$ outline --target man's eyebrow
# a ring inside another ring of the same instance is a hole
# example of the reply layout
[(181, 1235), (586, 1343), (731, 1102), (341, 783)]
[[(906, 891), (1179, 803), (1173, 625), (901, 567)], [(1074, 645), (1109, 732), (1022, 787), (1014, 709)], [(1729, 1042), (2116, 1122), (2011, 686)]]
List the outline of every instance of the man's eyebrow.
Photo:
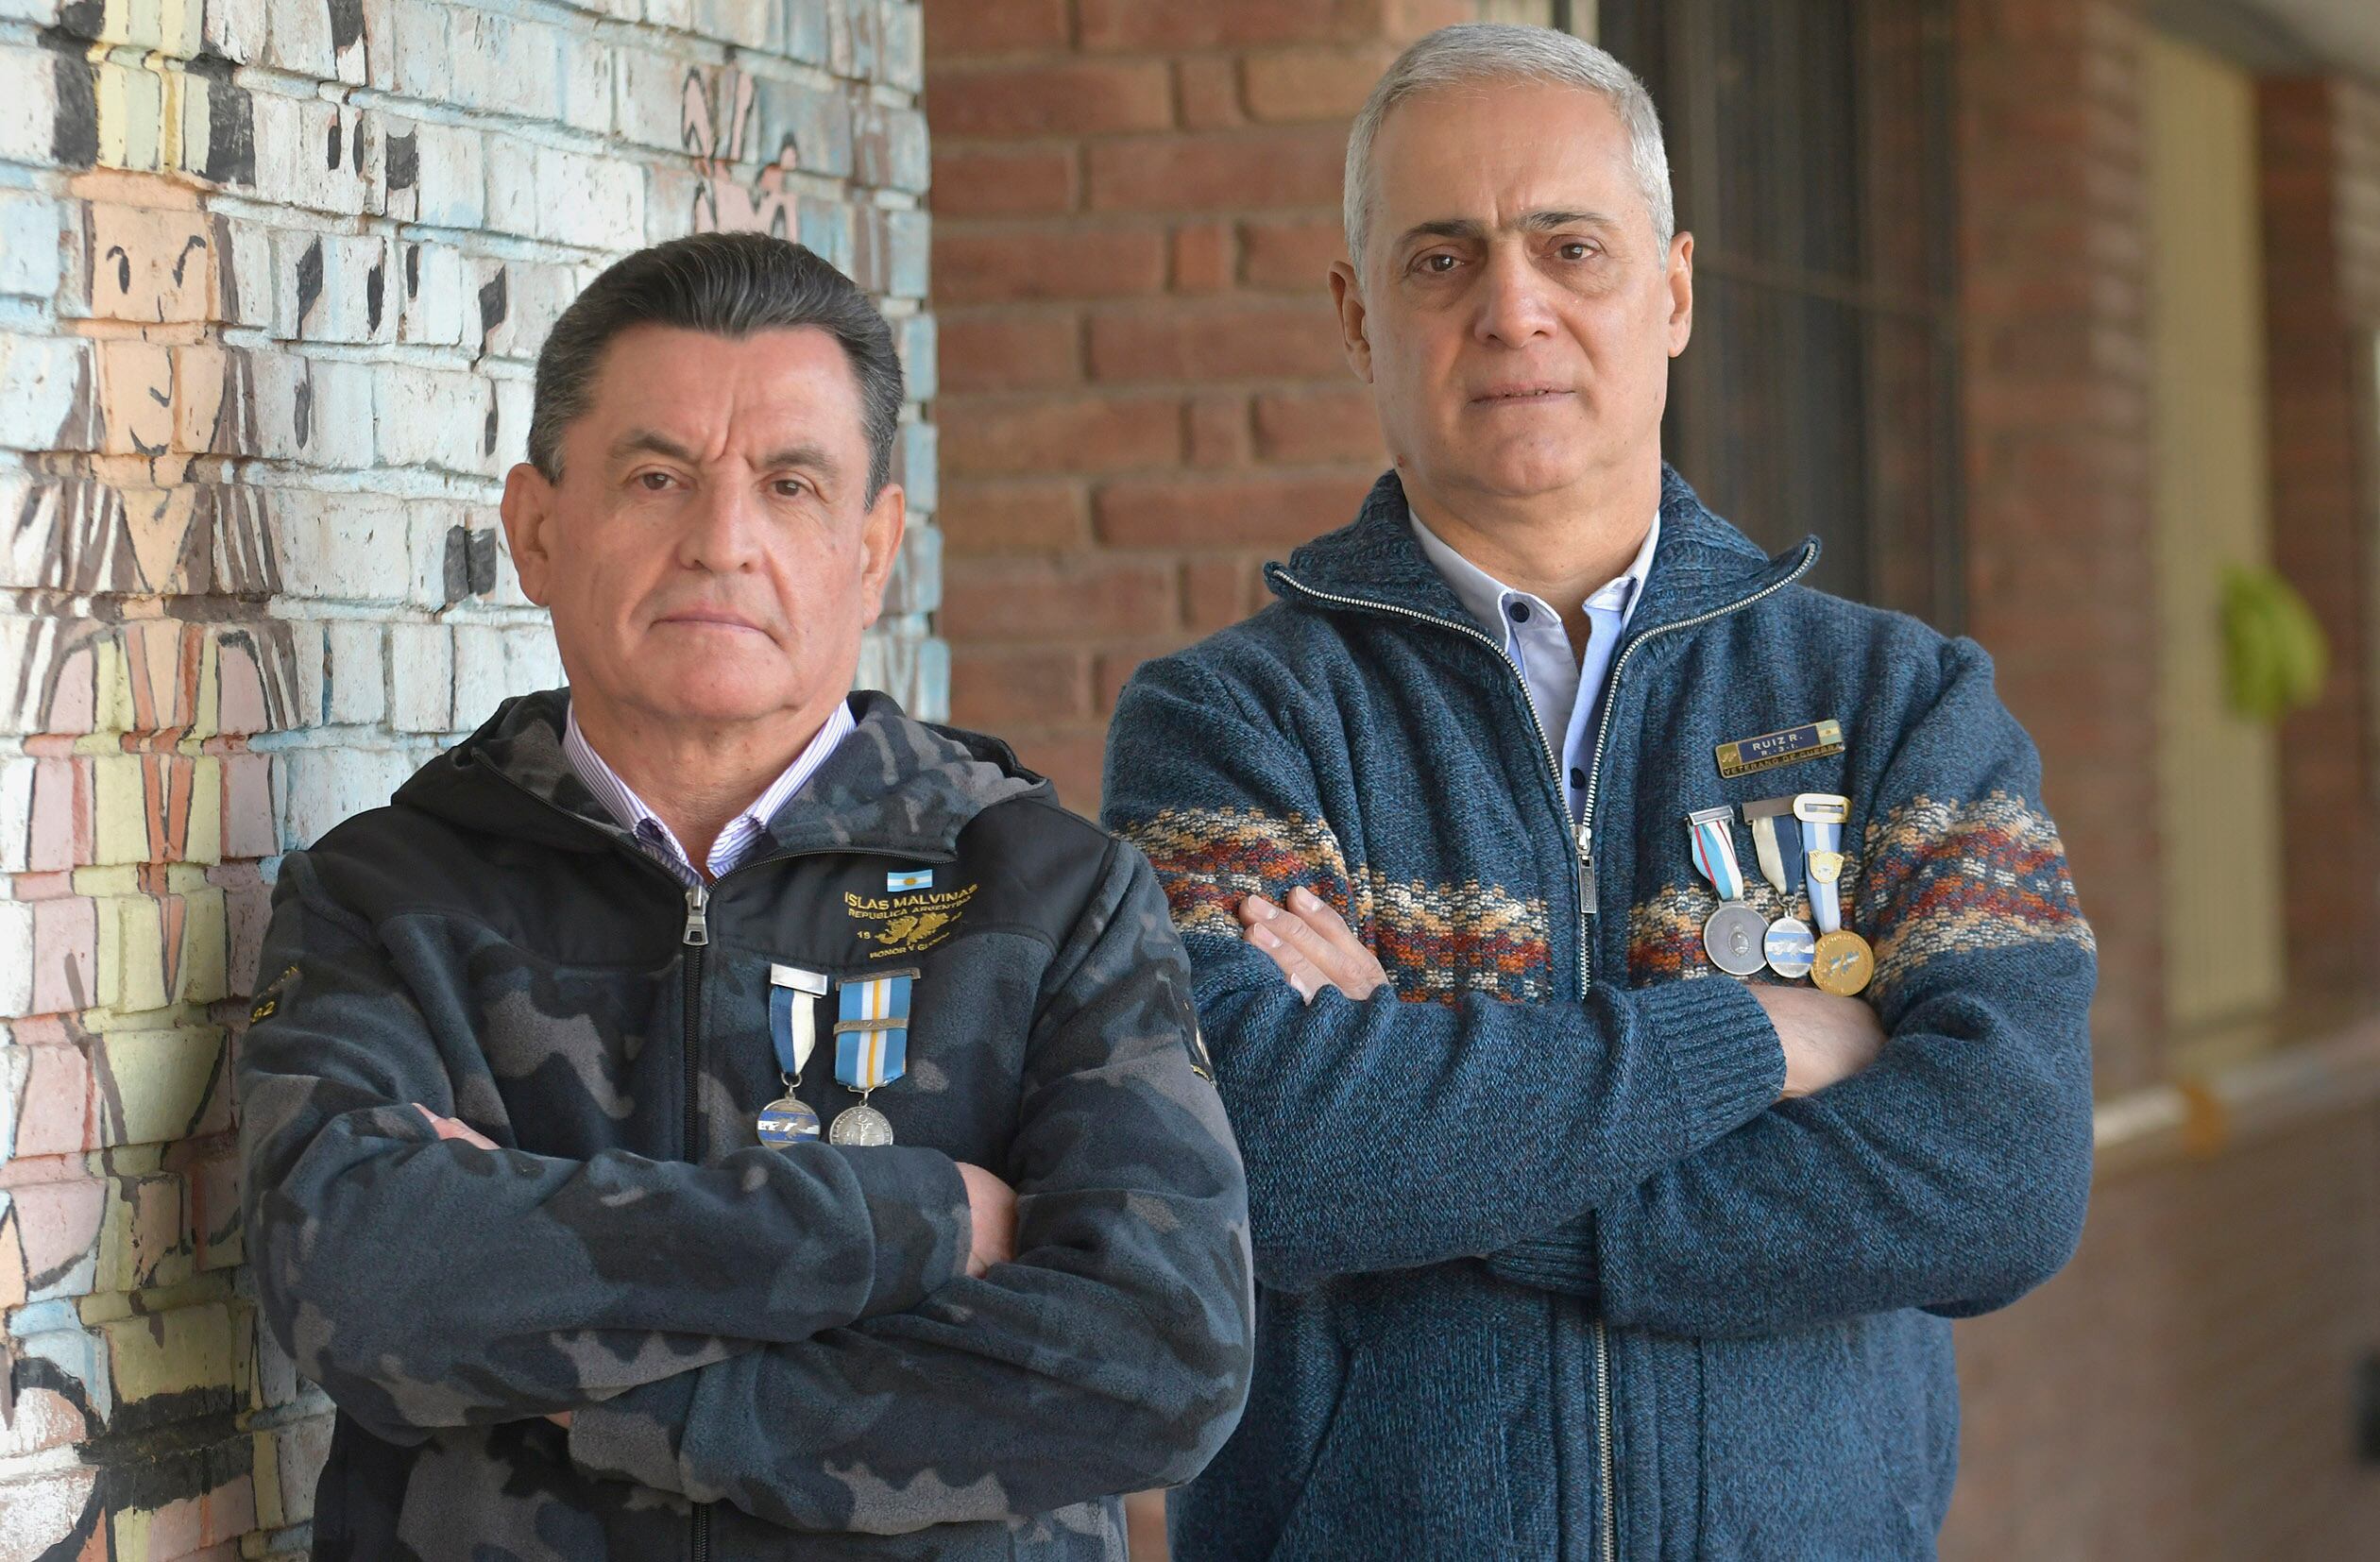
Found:
[(638, 453), (654, 453), (691, 465), (699, 463), (694, 452), (656, 431), (645, 429), (632, 429), (615, 440), (608, 453), (613, 460)]
[(782, 448), (769, 455), (761, 464), (764, 468), (772, 470), (786, 467), (804, 467), (822, 471), (831, 475), (839, 471), (839, 465), (831, 453), (823, 446), (812, 443), (806, 443)]
[[(1540, 209), (1522, 215), (1512, 226), (1525, 231), (1547, 231), (1572, 226), (1611, 228), (1619, 226), (1619, 219), (1611, 214), (1594, 212)], [(1407, 229), (1401, 239), (1401, 245), (1433, 237), (1477, 241), (1488, 230), (1485, 224), (1474, 218), (1444, 218), (1420, 223)]]

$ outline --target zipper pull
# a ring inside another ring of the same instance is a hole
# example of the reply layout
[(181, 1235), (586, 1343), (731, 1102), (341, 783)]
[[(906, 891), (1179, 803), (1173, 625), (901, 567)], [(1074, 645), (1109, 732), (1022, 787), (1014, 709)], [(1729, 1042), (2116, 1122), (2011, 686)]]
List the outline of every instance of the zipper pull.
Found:
[(682, 942), (688, 946), (706, 946), (710, 941), (708, 936), (706, 908), (709, 892), (706, 885), (699, 883), (687, 888), (686, 894), (688, 912)]
[(1576, 832), (1577, 850), (1581, 870), (1581, 895), (1584, 913), (1590, 916), (1597, 914), (1597, 881), (1591, 848), (1591, 825), (1582, 822)]

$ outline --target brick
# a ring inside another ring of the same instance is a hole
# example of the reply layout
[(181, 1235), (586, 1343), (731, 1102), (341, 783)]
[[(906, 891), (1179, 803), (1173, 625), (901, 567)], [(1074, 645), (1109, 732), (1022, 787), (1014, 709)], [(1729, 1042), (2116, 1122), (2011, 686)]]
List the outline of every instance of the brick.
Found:
[(1219, 291), (1231, 285), (1236, 266), (1235, 239), (1231, 225), (1220, 223), (1198, 223), (1176, 229), (1172, 236), (1170, 280), (1173, 291), (1180, 293), (1203, 293)]
[(1168, 128), (1174, 122), (1170, 72), (1164, 61), (1066, 61), (1043, 64), (953, 67), (938, 71), (926, 86), (926, 114), (938, 135), (957, 137), (992, 137), (1104, 134)]
[(28, 193), (0, 193), (0, 294), (27, 297), (49, 297), (57, 292), (61, 277), (60, 213), (58, 204), (43, 195)]
[(1064, 47), (1070, 37), (1066, 0), (1003, 0), (999, 5), (984, 5), (981, 0), (925, 0), (924, 16), (926, 42), (937, 59), (954, 55), (1013, 52)]
[(0, 448), (37, 451), (60, 448), (61, 434), (84, 405), (94, 359), (89, 345), (79, 341), (0, 333)]
[[(1267, 598), (1260, 565), (1245, 557), (1194, 557), (1183, 560), (1182, 570), (1183, 624), (1191, 633), (1209, 633), (1239, 621)], [(1120, 681), (1104, 691), (1110, 706), (1122, 686)]]
[(1198, 468), (1248, 466), (1253, 454), (1249, 399), (1233, 394), (1197, 397), (1188, 406), (1186, 423), (1187, 463)]
[(1381, 43), (1343, 49), (1296, 48), (1250, 55), (1242, 64), (1242, 87), (1250, 118), (1268, 123), (1328, 122), (1341, 126), (1352, 118), (1395, 57), (1397, 49)]
[(1013, 651), (977, 650), (953, 664), (951, 686), (952, 709), (964, 713), (964, 720), (993, 732), (1020, 723), (1090, 718), (1090, 656), (1080, 649), (1037, 648)]
[(1061, 481), (1026, 479), (997, 482), (953, 482), (938, 518), (948, 552), (967, 554), (1012, 552), (1067, 552), (1087, 548), (1091, 540), (1086, 496), (1079, 484)]
[(1078, 382), (1081, 378), (1080, 318), (1070, 312), (983, 314), (956, 314), (944, 316), (939, 327), (941, 377), (951, 395), (963, 395), (971, 391), (1040, 389)]
[(43, 166), (54, 164), (52, 127), (58, 117), (54, 60), (57, 57), (40, 48), (0, 46), (0, 159)]
[(1188, 6), (1173, 0), (1080, 0), (1081, 42), (1087, 50), (1156, 50), (1251, 46), (1284, 42), (1353, 40), (1377, 34), (1386, 19), (1386, 0), (1209, 0)]
[(1240, 94), (1238, 60), (1231, 57), (1197, 56), (1174, 61), (1176, 92), (1181, 121), (1185, 128), (1198, 130), (1232, 127), (1245, 123), (1247, 117)]
[(1250, 288), (1327, 293), (1327, 278), (1332, 263), (1346, 258), (1343, 226), (1335, 215), (1326, 218), (1303, 219), (1291, 218), (1250, 221), (1240, 226), (1242, 263), (1241, 281)]
[(1060, 471), (1096, 471), (1168, 463), (1178, 459), (1182, 449), (1179, 404), (1170, 399), (1053, 398), (1020, 403), (979, 406), (945, 428), (944, 450), (948, 471), (954, 475), (1014, 475)]
[(926, 116), (913, 110), (867, 101), (852, 110), (852, 177), (866, 187), (923, 195), (931, 178)]
[(1383, 462), (1382, 435), (1370, 394), (1359, 386), (1344, 390), (1258, 395), (1253, 402), (1256, 452), (1266, 461), (1301, 464), (1344, 461)]
[(1116, 480), (1101, 484), (1094, 498), (1095, 526), (1102, 543), (1123, 547), (1288, 547), (1347, 523), (1369, 487), (1369, 476), (1352, 474), (1327, 477), (1257, 476), (1209, 479), (1186, 477)]
[(1263, 378), (1326, 378), (1344, 373), (1345, 358), (1335, 319), (1318, 303), (1281, 304), (1264, 303), (1211, 306), (1120, 309), (1096, 313), (1089, 321), (1088, 358), (1092, 375), (1099, 380), (1136, 382)]
[(306, 600), (383, 601), (395, 593), (394, 561), (403, 559), (407, 530), (406, 507), (402, 500), (366, 493), (316, 494), (303, 518), (294, 516), (283, 522), (278, 538), (285, 596)]
[(492, 382), (479, 375), (390, 365), (378, 368), (373, 379), (378, 459), (383, 466), (413, 466), (460, 472), (479, 471), (484, 462), (483, 447), (494, 393)]
[(1094, 557), (1066, 559), (981, 558), (948, 586), (942, 622), (944, 634), (955, 643), (987, 640), (1051, 642), (1112, 637), (1171, 625), (1177, 618), (1178, 601), (1171, 566), (1164, 561)]
[(1337, 203), (1344, 156), (1344, 132), (1334, 127), (1294, 127), (1270, 130), (1145, 138), (1092, 144), (1086, 153), (1087, 205), (1094, 211), (1189, 212), (1334, 206)]
[(945, 285), (938, 301), (944, 306), (1052, 298), (1111, 297), (1160, 292), (1165, 284), (1168, 245), (1163, 232), (1137, 229), (1004, 229), (997, 230), (943, 231), (935, 242)]
[[(1076, 203), (1076, 150), (1070, 146), (958, 147), (937, 143), (932, 155), (932, 205), (943, 219), (1056, 214), (1072, 209)], [(940, 235), (946, 238), (950, 230), (945, 223)]]

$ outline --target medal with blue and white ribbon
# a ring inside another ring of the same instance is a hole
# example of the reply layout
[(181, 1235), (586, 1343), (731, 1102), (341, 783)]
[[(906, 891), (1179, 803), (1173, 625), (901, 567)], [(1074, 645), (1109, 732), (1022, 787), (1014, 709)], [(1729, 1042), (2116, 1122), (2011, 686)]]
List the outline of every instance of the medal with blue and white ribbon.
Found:
[(1790, 981), (1808, 976), (1813, 964), (1815, 938), (1810, 926), (1791, 913), (1793, 899), (1801, 888), (1805, 867), (1800, 827), (1794, 815), (1794, 797), (1787, 796), (1742, 805), (1742, 813), (1754, 835), (1757, 860), (1765, 880), (1786, 899), (1787, 911), (1768, 925), (1764, 938), (1764, 953), (1770, 969)]
[(1766, 924), (1743, 900), (1745, 881), (1736, 855), (1733, 832), (1734, 808), (1726, 805), (1695, 811), (1687, 817), (1695, 868), (1710, 882), (1723, 902), (1705, 923), (1704, 942), (1708, 957), (1718, 968), (1733, 976), (1745, 976), (1760, 969), (1765, 962), (1764, 944)]
[(827, 993), (830, 981), (824, 974), (773, 963), (770, 974), (770, 1024), (772, 1040), (784, 1086), (784, 1095), (762, 1108), (755, 1126), (760, 1143), (781, 1147), (818, 1140), (821, 1134), (820, 1121), (814, 1110), (796, 1096), (802, 1072), (813, 1051), (816, 1038), (816, 1003)]
[(1812, 979), (1821, 990), (1847, 997), (1863, 990), (1875, 972), (1874, 953), (1863, 937), (1844, 927), (1839, 880), (1844, 865), (1841, 836), (1848, 814), (1848, 798), (1836, 794), (1805, 793), (1794, 798), (1794, 814), (1800, 823), (1807, 884), (1813, 915), (1820, 930), (1813, 951)]
[(882, 1146), (893, 1143), (892, 1123), (868, 1099), (874, 1091), (902, 1077), (906, 1070), (906, 1047), (913, 983), (918, 973), (914, 969), (841, 984), (840, 1016), (836, 1025), (836, 1077), (839, 1082), (860, 1095), (860, 1102), (837, 1115), (829, 1129), (829, 1142), (841, 1146)]

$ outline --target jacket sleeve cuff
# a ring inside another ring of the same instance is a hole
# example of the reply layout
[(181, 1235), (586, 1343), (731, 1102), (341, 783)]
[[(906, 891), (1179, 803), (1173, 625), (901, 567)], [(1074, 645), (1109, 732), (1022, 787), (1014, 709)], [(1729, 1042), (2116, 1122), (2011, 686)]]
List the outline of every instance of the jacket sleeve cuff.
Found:
[(697, 1368), (638, 1386), (600, 1403), (579, 1406), (571, 1414), (567, 1445), (571, 1463), (589, 1475), (689, 1495), (678, 1454), (704, 1368)]
[(1774, 1026), (1747, 984), (1719, 976), (1663, 983), (1633, 992), (1640, 1017), (1672, 1064), (1687, 1137), (1682, 1152), (1690, 1154), (1750, 1121), (1776, 1103), (1784, 1088), (1786, 1071), (1783, 1048)]
[(1591, 1212), (1554, 1230), (1526, 1238), (1485, 1258), (1488, 1270), (1505, 1282), (1595, 1301), (1599, 1294), (1599, 1262), (1594, 1230), (1595, 1216)]
[(875, 1238), (875, 1265), (861, 1317), (909, 1310), (939, 1286), (962, 1275), (974, 1240), (969, 1197), (954, 1160), (940, 1151), (906, 1146), (883, 1146), (844, 1150), (846, 1163), (859, 1187)]

